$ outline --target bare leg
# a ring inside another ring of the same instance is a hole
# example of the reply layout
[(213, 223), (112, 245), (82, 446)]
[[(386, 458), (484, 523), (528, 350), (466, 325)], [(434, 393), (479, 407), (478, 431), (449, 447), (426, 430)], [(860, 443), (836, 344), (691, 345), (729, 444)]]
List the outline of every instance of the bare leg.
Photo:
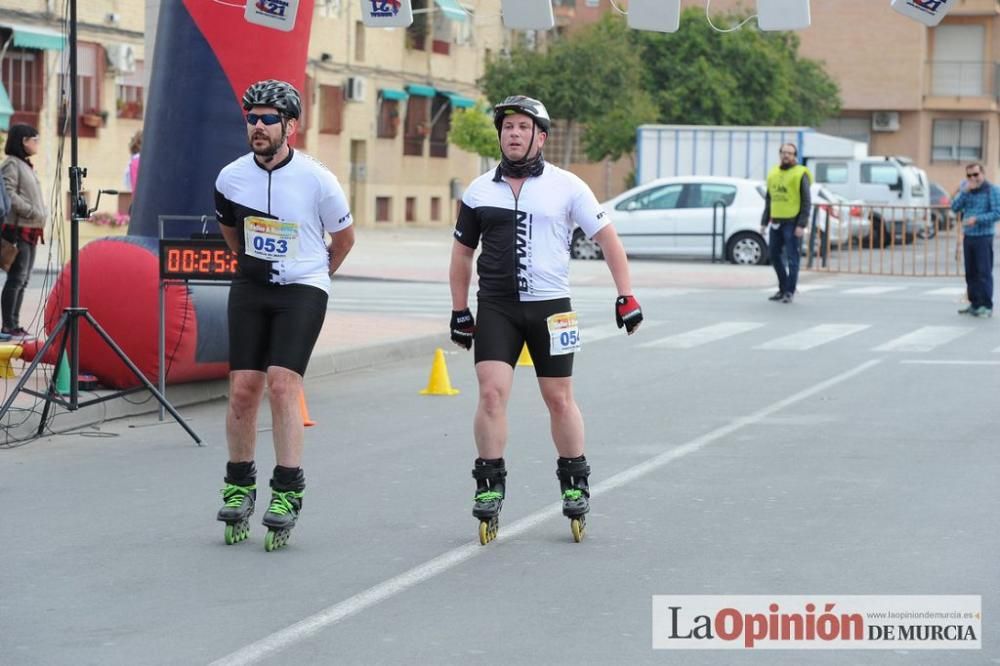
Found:
[(482, 361), (476, 364), (476, 370), (479, 386), (479, 400), (474, 420), (474, 435), (479, 457), (485, 459), (495, 459), (503, 457), (507, 439), (508, 429), (506, 411), (513, 382), (514, 368), (503, 361)]
[(584, 424), (582, 415), (573, 397), (572, 377), (539, 377), (538, 381), (542, 396), (550, 414), (550, 425), (553, 441), (560, 457), (573, 458), (584, 455)]
[(299, 405), (299, 401), (303, 384), (302, 376), (296, 372), (282, 367), (272, 366), (268, 368), (267, 379), (272, 417), (274, 445), (277, 465), (284, 467), (296, 468), (301, 466), (304, 436), (304, 427)]
[(264, 373), (252, 370), (237, 370), (230, 372), (229, 401), (226, 419), (226, 434), (230, 462), (249, 462), (254, 460), (256, 441), (257, 415), (263, 393), (265, 378)]

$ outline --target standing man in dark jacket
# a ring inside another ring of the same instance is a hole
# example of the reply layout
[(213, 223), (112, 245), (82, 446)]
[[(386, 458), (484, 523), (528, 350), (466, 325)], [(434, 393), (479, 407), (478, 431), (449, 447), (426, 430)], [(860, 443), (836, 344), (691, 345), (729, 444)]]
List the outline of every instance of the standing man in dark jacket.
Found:
[(780, 164), (772, 168), (767, 178), (767, 191), (764, 210), (761, 221), (761, 235), (769, 227), (768, 243), (771, 260), (778, 278), (778, 291), (768, 299), (791, 304), (796, 290), (799, 269), (802, 237), (807, 223), (811, 206), (810, 186), (811, 180), (807, 169), (797, 163), (797, 146), (787, 142), (779, 148)]
[(985, 173), (981, 164), (973, 163), (966, 167), (966, 184), (952, 201), (951, 209), (962, 216), (963, 245), (965, 276), (970, 305), (958, 312), (978, 317), (992, 317), (993, 277), (992, 279), (994, 226), (1000, 215), (1000, 191), (985, 179)]

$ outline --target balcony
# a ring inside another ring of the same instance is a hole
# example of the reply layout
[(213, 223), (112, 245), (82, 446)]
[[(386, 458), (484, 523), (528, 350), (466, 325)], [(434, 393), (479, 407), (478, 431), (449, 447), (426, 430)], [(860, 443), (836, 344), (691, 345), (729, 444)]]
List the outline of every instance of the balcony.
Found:
[(924, 103), (925, 108), (941, 110), (971, 110), (994, 111), (998, 109), (997, 103), (1000, 93), (1000, 63), (993, 61), (947, 61), (937, 60), (926, 63)]

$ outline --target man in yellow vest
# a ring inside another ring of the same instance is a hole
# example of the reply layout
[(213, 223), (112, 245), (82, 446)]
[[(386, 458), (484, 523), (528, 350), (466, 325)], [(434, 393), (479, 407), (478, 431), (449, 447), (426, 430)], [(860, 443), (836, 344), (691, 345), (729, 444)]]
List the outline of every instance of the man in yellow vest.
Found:
[(779, 148), (780, 164), (772, 168), (767, 177), (767, 191), (761, 223), (761, 234), (765, 236), (765, 230), (769, 228), (768, 240), (770, 257), (778, 278), (778, 291), (768, 299), (790, 304), (795, 294), (799, 269), (802, 237), (809, 218), (811, 203), (810, 189), (811, 179), (807, 169), (797, 163), (797, 146), (787, 142)]

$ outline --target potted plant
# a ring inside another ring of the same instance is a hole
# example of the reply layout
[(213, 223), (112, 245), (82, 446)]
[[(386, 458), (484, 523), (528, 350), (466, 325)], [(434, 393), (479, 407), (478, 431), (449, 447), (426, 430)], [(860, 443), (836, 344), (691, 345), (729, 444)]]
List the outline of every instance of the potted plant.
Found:
[(95, 128), (103, 127), (107, 117), (107, 112), (105, 111), (89, 110), (80, 116), (81, 123), (85, 126)]

